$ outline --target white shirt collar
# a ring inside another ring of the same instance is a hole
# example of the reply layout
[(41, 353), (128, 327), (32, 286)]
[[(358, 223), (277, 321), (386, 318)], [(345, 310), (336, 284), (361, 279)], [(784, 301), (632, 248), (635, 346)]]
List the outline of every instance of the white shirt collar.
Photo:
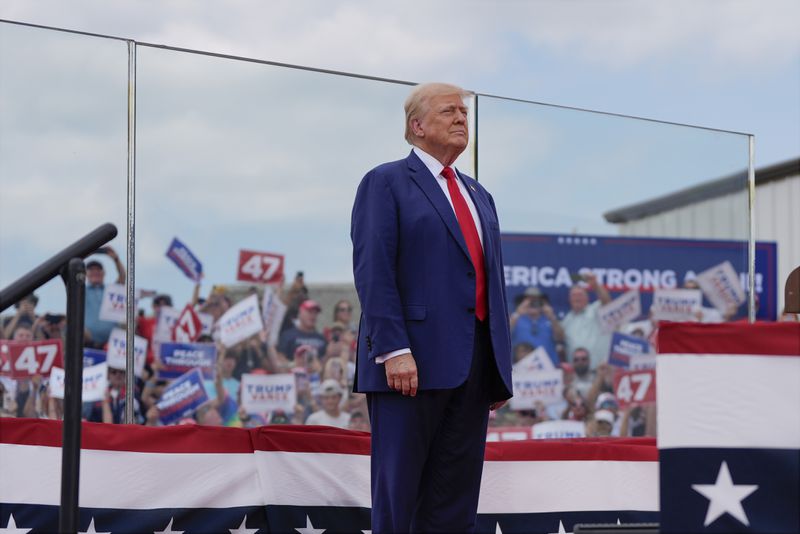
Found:
[(414, 145), (413, 150), (423, 163), (429, 170), (434, 177), (439, 177), (439, 176), (444, 168), (444, 165), (434, 157), (418, 147)]

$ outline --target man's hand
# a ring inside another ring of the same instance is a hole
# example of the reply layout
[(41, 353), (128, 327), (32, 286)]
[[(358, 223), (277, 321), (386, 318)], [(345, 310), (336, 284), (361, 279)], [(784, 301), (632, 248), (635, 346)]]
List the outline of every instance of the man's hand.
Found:
[(387, 380), (389, 387), (405, 395), (416, 396), (418, 385), (418, 375), (415, 361), (411, 353), (406, 353), (388, 360), (384, 363)]
[(587, 284), (594, 290), (596, 290), (598, 283), (597, 277), (594, 273), (590, 272), (583, 274), (582, 275)]
[(503, 407), (507, 402), (507, 400), (503, 400), (505, 401), (500, 401), (490, 404), (490, 411), (494, 411), (499, 409)]

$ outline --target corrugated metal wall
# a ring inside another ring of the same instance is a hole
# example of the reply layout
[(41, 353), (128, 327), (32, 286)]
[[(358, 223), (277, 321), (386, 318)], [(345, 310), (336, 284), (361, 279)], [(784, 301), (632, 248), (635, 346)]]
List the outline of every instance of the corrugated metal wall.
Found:
[[(627, 236), (670, 237), (708, 239), (747, 239), (747, 200), (746, 191), (739, 193), (725, 195), (619, 225), (620, 234)], [(800, 265), (800, 175), (794, 175), (786, 178), (768, 182), (756, 188), (756, 238), (762, 241), (774, 241), (778, 242), (779, 314), (783, 304), (783, 285), (792, 269)]]
[(726, 195), (681, 207), (620, 225), (620, 234), (628, 236), (636, 236), (711, 239), (747, 239), (747, 196), (744, 190), (739, 193)]

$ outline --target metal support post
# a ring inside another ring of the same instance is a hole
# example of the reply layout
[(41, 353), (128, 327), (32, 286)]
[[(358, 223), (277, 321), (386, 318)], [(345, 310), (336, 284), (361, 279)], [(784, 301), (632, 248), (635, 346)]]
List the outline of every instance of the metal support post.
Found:
[(65, 377), (63, 433), (62, 440), (61, 495), (59, 515), (59, 531), (63, 533), (74, 533), (78, 531), (79, 511), (79, 481), (81, 440), (82, 388), (85, 294), (85, 265), (81, 258), (72, 258), (61, 273), (66, 286), (67, 300), (67, 314), (66, 341), (64, 355)]

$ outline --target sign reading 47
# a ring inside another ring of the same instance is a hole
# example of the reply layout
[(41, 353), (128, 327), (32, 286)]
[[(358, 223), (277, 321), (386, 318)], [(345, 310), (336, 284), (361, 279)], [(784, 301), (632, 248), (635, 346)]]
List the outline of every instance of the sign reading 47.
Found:
[(63, 351), (61, 339), (51, 340), (26, 342), (12, 341), (3, 341), (0, 345), (0, 374), (16, 379), (25, 379), (37, 374), (48, 377), (53, 366), (63, 368)]
[(647, 370), (640, 370), (618, 373), (615, 378), (615, 385), (614, 390), (620, 407), (623, 408), (633, 403), (650, 403), (656, 401), (655, 370), (651, 369)]
[(240, 250), (237, 272), (237, 280), (242, 281), (264, 284), (277, 283), (283, 279), (284, 255), (265, 252), (260, 252), (249, 250)]

